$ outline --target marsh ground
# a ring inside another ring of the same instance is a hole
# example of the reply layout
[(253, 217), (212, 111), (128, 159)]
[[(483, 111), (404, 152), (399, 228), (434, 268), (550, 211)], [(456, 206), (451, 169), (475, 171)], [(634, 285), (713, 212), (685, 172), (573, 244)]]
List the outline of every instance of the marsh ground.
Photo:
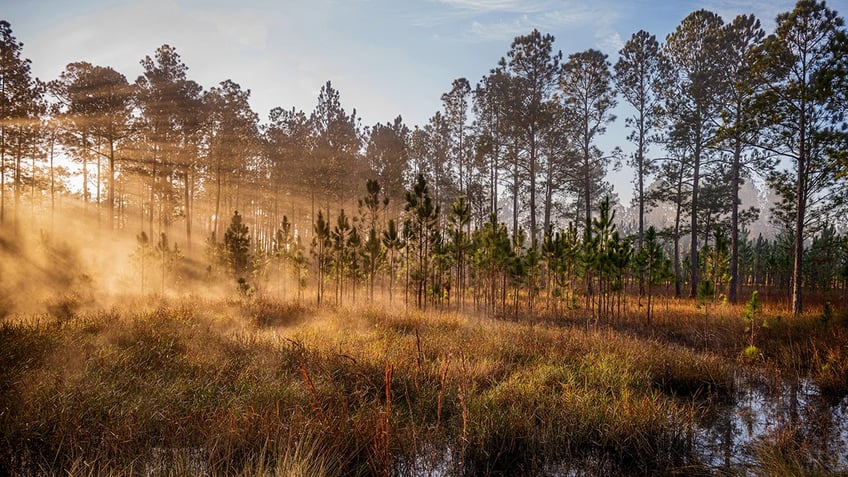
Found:
[(0, 473), (14, 475), (478, 475), (836, 474), (848, 472), (844, 458), (848, 436), (845, 423), (848, 388), (848, 320), (837, 311), (826, 321), (818, 312), (793, 319), (766, 305), (756, 323), (756, 352), (746, 351), (751, 340), (741, 306), (715, 305), (707, 309), (685, 300), (660, 305), (652, 324), (628, 316), (614, 322), (588, 322), (576, 312), (567, 316), (501, 318), (449, 311), (420, 311), (391, 307), (320, 308), (263, 300), (188, 299), (129, 298), (111, 308), (7, 316), (0, 326)]

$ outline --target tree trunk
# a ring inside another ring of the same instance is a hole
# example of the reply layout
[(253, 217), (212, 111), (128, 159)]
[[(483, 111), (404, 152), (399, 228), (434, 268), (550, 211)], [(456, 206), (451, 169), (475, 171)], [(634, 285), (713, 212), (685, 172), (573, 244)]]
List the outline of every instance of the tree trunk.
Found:
[[(490, 173), (490, 185), (491, 213), (497, 214), (498, 196), (497, 189), (499, 166), (499, 155), (500, 149), (498, 133), (496, 132), (493, 147), (493, 161)], [(499, 123), (499, 119), (496, 119), (496, 131)]]
[(140, 221), (139, 226), (139, 230), (144, 231), (144, 199), (145, 193), (144, 186), (144, 182), (143, 178), (139, 178), (139, 217)]
[(216, 168), (216, 198), (214, 219), (213, 232), (213, 242), (217, 243), (219, 238), (218, 229), (220, 211), (221, 197), (221, 166), (219, 163)]
[(795, 316), (799, 315), (803, 312), (802, 293), (802, 279), (804, 228), (806, 201), (806, 185), (807, 177), (806, 164), (807, 160), (806, 153), (806, 97), (802, 96), (799, 119), (799, 148), (797, 164), (796, 209), (794, 245), (794, 258), (792, 288), (792, 309)]
[[(639, 132), (638, 145), (636, 153), (637, 167), (637, 186), (639, 215), (638, 220), (638, 250), (642, 249), (644, 238), (644, 226), (645, 204), (644, 188), (645, 170), (644, 160), (645, 138), (645, 121), (644, 117), (645, 103), (644, 94), (640, 98), (639, 121)], [(642, 292), (644, 279), (640, 277), (640, 296)]]
[(739, 282), (738, 271), (739, 237), (739, 209), (740, 201), (739, 197), (740, 179), (741, 143), (741, 138), (736, 137), (733, 155), (732, 176), (732, 182), (731, 186), (733, 191), (732, 196), (731, 225), (731, 248), (730, 279), (728, 295), (728, 301), (732, 304), (736, 304), (738, 300), (738, 292)]
[(697, 218), (698, 204), (699, 184), (700, 164), (702, 148), (701, 141), (701, 133), (699, 129), (695, 139), (695, 148), (693, 156), (693, 176), (692, 191), (690, 231), (691, 242), (690, 247), (690, 298), (697, 298), (699, 265), (698, 256), (698, 242), (697, 229), (698, 223)]
[(674, 231), (674, 273), (675, 277), (674, 281), (675, 285), (675, 297), (679, 299), (682, 295), (681, 282), (680, 246), (680, 224), (682, 212), (682, 170), (680, 176), (678, 183)]
[(518, 230), (518, 205), (519, 183), (519, 176), (518, 167), (516, 163), (513, 174), (513, 227), (512, 232), (514, 237)]
[(583, 164), (584, 168), (583, 175), (583, 196), (585, 211), (585, 222), (586, 230), (590, 230), (592, 225), (591, 218), (591, 191), (589, 147), (588, 131), (584, 132), (583, 157)]
[(97, 150), (95, 156), (97, 160), (96, 171), (97, 178), (96, 181), (96, 210), (97, 215), (98, 227), (99, 229), (101, 222), (101, 166), (101, 160), (100, 145), (98, 144)]
[(393, 296), (394, 274), (395, 269), (394, 264), (394, 251), (395, 251), (394, 247), (390, 249), (389, 274), (389, 303), (392, 304), (393, 302)]
[(156, 177), (156, 164), (155, 159), (152, 166), (151, 175), (150, 197), (149, 204), (148, 227), (148, 237), (154, 237), (153, 232), (154, 209), (155, 199)]
[(88, 196), (89, 198), (88, 185), (87, 156), (88, 155), (87, 148), (86, 139), (83, 135), (82, 142), (82, 158), (83, 188), (83, 195), (84, 215), (87, 215)]
[(529, 158), (529, 179), (528, 177), (530, 195), (529, 200), (530, 216), (531, 246), (535, 248), (537, 241), (536, 201), (536, 170), (538, 158), (536, 156), (536, 142), (535, 131), (531, 131)]
[(34, 224), (35, 216), (35, 199), (36, 195), (35, 191), (36, 181), (36, 156), (34, 153), (31, 159), (31, 170), (32, 178), (31, 176), (30, 195), (30, 206), (31, 210), (30, 219), (30, 223)]
[(21, 138), (19, 133), (15, 150), (14, 169), (13, 183), (14, 189), (14, 198), (13, 215), (14, 229), (17, 234), (20, 226), (19, 221), (20, 195), (21, 195), (21, 171), (22, 149)]
[[(641, 251), (643, 246), (644, 238), (645, 195), (644, 191), (645, 169), (644, 160), (645, 138), (645, 130), (644, 117), (645, 103), (644, 96), (640, 96), (639, 121), (639, 130), (638, 144), (636, 153), (637, 169), (638, 218), (638, 228), (637, 251)], [(645, 292), (645, 272), (639, 271), (639, 293), (640, 301)], [(648, 316), (648, 320), (650, 324), (650, 306), (649, 304)]]
[(6, 180), (5, 167), (5, 130), (2, 129), (0, 137), (0, 224), (4, 223), (5, 209), (5, 200), (6, 196), (5, 191)]
[(551, 225), (553, 186), (553, 165), (551, 164), (551, 160), (549, 157), (546, 173), (544, 205), (544, 214), (543, 229), (542, 233), (544, 237), (547, 233)]
[(115, 215), (114, 211), (115, 197), (114, 189), (115, 175), (115, 157), (114, 140), (110, 139), (109, 142), (109, 177), (108, 200), (109, 204), (108, 209), (110, 220), (110, 228), (114, 230), (115, 228)]
[(192, 185), (190, 173), (187, 168), (183, 175), (184, 183), (184, 202), (186, 226), (186, 249), (188, 254), (191, 254), (192, 244), (192, 226), (193, 214), (192, 191), (191, 189)]
[(50, 194), (51, 198), (50, 215), (51, 235), (53, 232), (55, 209), (55, 176), (54, 161), (55, 133), (51, 132), (50, 140), (49, 157)]

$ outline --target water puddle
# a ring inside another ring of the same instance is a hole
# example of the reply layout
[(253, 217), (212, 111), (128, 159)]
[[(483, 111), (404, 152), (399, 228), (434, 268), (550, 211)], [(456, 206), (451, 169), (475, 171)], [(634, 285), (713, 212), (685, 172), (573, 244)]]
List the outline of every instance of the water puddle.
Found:
[(751, 475), (763, 469), (765, 459), (783, 456), (805, 469), (837, 473), (848, 472), (848, 396), (837, 402), (830, 402), (821, 396), (816, 386), (806, 378), (793, 382), (778, 382), (752, 377), (739, 379), (734, 403), (715, 405), (703, 418), (695, 438), (696, 450), (708, 466), (716, 469)]

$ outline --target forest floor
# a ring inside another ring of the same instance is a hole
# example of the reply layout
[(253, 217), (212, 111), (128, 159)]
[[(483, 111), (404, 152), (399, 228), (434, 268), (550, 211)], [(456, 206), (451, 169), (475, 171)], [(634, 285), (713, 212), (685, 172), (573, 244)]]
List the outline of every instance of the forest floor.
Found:
[(843, 474), (848, 472), (848, 314), (837, 306), (794, 317), (769, 304), (746, 322), (744, 306), (698, 306), (692, 301), (660, 300), (650, 325), (640, 315), (590, 321), (574, 309), (565, 316), (490, 317), (470, 312), (435, 310), (423, 311), (387, 306), (317, 307), (265, 300), (154, 299), (128, 298), (119, 306), (98, 310), (55, 310), (48, 314), (6, 316), (0, 323), (0, 475), (585, 475)]

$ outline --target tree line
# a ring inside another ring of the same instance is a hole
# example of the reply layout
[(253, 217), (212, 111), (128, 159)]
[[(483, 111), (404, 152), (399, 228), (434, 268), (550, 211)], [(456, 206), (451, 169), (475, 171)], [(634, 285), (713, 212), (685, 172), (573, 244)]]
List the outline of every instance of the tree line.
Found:
[[(428, 123), (410, 128), (401, 117), (365, 128), (354, 109), (347, 111), (331, 81), (323, 85), (312, 113), (275, 107), (263, 122), (249, 104), (250, 91), (228, 79), (207, 90), (188, 77), (188, 68), (174, 48), (166, 44), (140, 61), (144, 72), (133, 82), (110, 67), (76, 61), (50, 82), (35, 79), (8, 22), (0, 21), (0, 223), (16, 231), (22, 225), (26, 198), (33, 216), (36, 210), (53, 212), (76, 180), (83, 214), (95, 216), (113, 229), (141, 230), (145, 237), (183, 237), (188, 254), (199, 233), (210, 256), (227, 257), (227, 239), (252, 231), (248, 249), (254, 257), (302, 248), (297, 283), (311, 273), (320, 300), (356, 291), (357, 275), (367, 272), (372, 293), (376, 276), (403, 269), (406, 292), (422, 307), (438, 293), (462, 297), (474, 286), (474, 298), (505, 304), (509, 287), (524, 290), (523, 301), (581, 291), (588, 307), (609, 312), (634, 260), (657, 260), (644, 218), (651, 206), (668, 202), (675, 207), (674, 227), (654, 233), (668, 243), (671, 271), (664, 275), (677, 295), (697, 296), (717, 284), (716, 251), (728, 245), (727, 298), (735, 303), (741, 282), (752, 280), (744, 270), (745, 226), (758, 211), (740, 209), (739, 188), (746, 179), (763, 178), (782, 198), (770, 215), (782, 232), (776, 241), (792, 242), (789, 285), (794, 313), (802, 312), (802, 287), (811, 283), (805, 262), (815, 241), (829, 233), (824, 226), (845, 215), (847, 40), (843, 19), (823, 2), (802, 0), (790, 11), (777, 16), (775, 30), (767, 35), (753, 15), (741, 15), (728, 22), (706, 9), (690, 13), (662, 43), (645, 30), (631, 35), (613, 65), (604, 53), (591, 49), (565, 56), (554, 48), (554, 36), (534, 31), (514, 39), (503, 59), (473, 86), (466, 78), (455, 79)], [(615, 230), (606, 173), (624, 159), (633, 168), (638, 227), (632, 233)], [(621, 101), (634, 153), (602, 149), (599, 141)], [(571, 250), (586, 263), (548, 267), (557, 247)], [(655, 282), (651, 270), (641, 268), (636, 277), (641, 295)], [(70, 177), (56, 162), (62, 156), (78, 163), (81, 177)], [(233, 210), (240, 210), (238, 231), (230, 231), (225, 221)], [(263, 268), (232, 265), (234, 275)], [(357, 197), (356, 188), (369, 183), (367, 197)], [(510, 267), (529, 279), (511, 279)], [(590, 249), (598, 266), (586, 266)]]
[[(524, 313), (560, 315), (577, 313), (589, 322), (620, 320), (638, 310), (649, 323), (658, 297), (663, 297), (667, 306), (676, 280), (672, 260), (661, 233), (653, 225), (647, 228), (642, 247), (636, 247), (635, 236), (620, 233), (609, 198), (602, 199), (588, 231), (580, 231), (573, 223), (564, 229), (545, 231), (538, 246), (531, 245), (525, 228), (514, 234), (492, 213), (486, 223), (466, 234), (466, 226), (471, 220), (471, 208), (461, 195), (444, 211), (434, 202), (430, 186), (420, 173), (407, 192), (398, 217), (389, 217), (388, 202), (378, 181), (368, 179), (353, 214), (341, 209), (333, 221), (319, 210), (309, 243), (296, 233), (285, 215), (269, 249), (253, 245), (251, 232), (236, 211), (220, 244), (207, 243), (207, 257), (215, 275), (232, 277), (242, 293), (304, 301), (309, 285), (318, 304), (374, 303), (376, 299), (420, 308), (465, 309), (510, 316)], [(751, 236), (743, 229), (739, 253), (740, 285), (749, 291), (761, 290), (774, 301), (790, 295), (793, 274), (792, 237), (785, 232), (772, 239)], [(804, 284), (807, 290), (814, 291), (826, 301), (845, 299), (848, 292), (848, 234), (839, 234), (832, 225), (821, 230), (805, 250)], [(701, 278), (696, 295), (700, 304), (712, 304), (726, 301), (730, 286), (731, 240), (720, 227), (699, 251), (699, 262), (693, 266), (685, 256), (681, 263), (686, 278), (694, 267)], [(151, 262), (162, 266), (162, 287), (172, 259), (166, 243), (150, 250)]]

